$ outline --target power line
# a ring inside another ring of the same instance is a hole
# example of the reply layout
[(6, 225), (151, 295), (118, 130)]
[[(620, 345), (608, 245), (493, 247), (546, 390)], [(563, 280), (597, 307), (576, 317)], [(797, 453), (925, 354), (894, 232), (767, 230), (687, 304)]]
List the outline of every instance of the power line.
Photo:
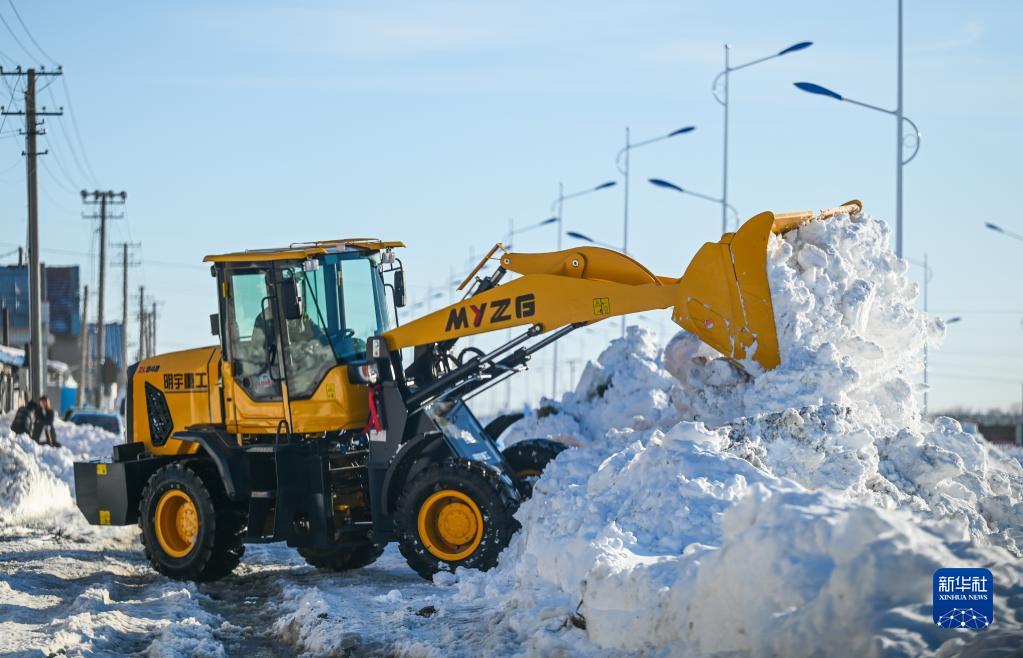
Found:
[(997, 382), (1006, 382), (1018, 384), (1023, 378), (1017, 377), (988, 377), (973, 375), (967, 375), (947, 373), (932, 371), (931, 375), (934, 377), (944, 379), (967, 379), (980, 381)]
[[(15, 82), (11, 88), (11, 92), (10, 96), (6, 105), (7, 107), (11, 106), (19, 83), (21, 79), (20, 76), (15, 78)], [(1, 132), (5, 124), (7, 115), (3, 114), (2, 118), (0, 118), (0, 130)], [(7, 77), (5, 75), (3, 78), (6, 82)]]
[[(166, 261), (146, 259), (142, 259), (143, 264), (148, 264), (168, 267), (194, 269), (197, 270), (209, 270), (208, 266), (179, 262)], [(56, 248), (44, 248), (40, 251), (58, 254), (94, 258), (96, 254), (86, 252)], [(7, 247), (15, 247), (20, 246), (16, 243), (3, 241), (0, 245)]]
[(28, 57), (30, 61), (36, 58), (24, 45), (10, 26), (1, 13), (0, 16), (0, 20), (9, 33), (17, 44)]
[[(49, 154), (54, 156), (54, 160), (65, 179), (70, 186), (59, 180), (48, 166), (45, 160), (43, 161), (44, 167), (56, 183), (66, 190), (75, 195), (81, 187), (76, 184), (74, 179), (69, 173), (56, 151), (49, 150)], [(49, 139), (46, 144), (50, 145)]]
[(45, 52), (36, 40), (21, 17), (17, 9), (12, 0), (8, 0), (10, 6), (17, 20), (30, 40), (44, 57), (44, 58), (49, 60), (53, 65), (57, 65), (56, 61)]
[(87, 154), (78, 124), (67, 81), (65, 76), (61, 76), (61, 82), (63, 87), (69, 114), (76, 138), (82, 153), (82, 158), (88, 171), (93, 183), (99, 183)]
[(1023, 315), (1023, 310), (991, 309), (932, 309), (929, 313), (936, 314), (950, 314), (952, 313), (964, 315), (989, 314), (994, 315)]
[[(77, 152), (70, 138), (69, 133), (61, 118), (59, 122), (61, 127), (61, 132), (68, 147), (75, 164), (79, 172), (83, 175), (86, 180), (90, 180), (90, 175), (83, 166), (80, 160)], [(49, 94), (54, 105), (57, 107), (58, 103), (51, 89)], [(95, 179), (90, 182), (96, 183)]]
[[(75, 113), (67, 81), (64, 76), (60, 76), (76, 140), (82, 153), (80, 161), (76, 150), (65, 132), (65, 138), (76, 164), (86, 179), (98, 187), (98, 180), (88, 158)], [(8, 0), (9, 5), (22, 29), (39, 53), (53, 65), (59, 67), (57, 61), (44, 50), (29, 28), (12, 0)], [(0, 19), (15, 41), (30, 58), (35, 58), (19, 39), (0, 13)], [(51, 89), (50, 95), (54, 105), (58, 105)], [(54, 81), (50, 81), (40, 91), (47, 90)], [(84, 161), (85, 167), (81, 166)]]

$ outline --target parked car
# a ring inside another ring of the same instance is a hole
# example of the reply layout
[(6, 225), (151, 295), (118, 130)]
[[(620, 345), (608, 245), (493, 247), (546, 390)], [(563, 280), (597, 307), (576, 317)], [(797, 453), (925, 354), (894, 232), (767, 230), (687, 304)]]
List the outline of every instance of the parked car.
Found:
[(70, 418), (70, 422), (77, 425), (90, 425), (107, 431), (117, 435), (121, 435), (123, 430), (121, 419), (117, 414), (97, 411), (77, 411)]

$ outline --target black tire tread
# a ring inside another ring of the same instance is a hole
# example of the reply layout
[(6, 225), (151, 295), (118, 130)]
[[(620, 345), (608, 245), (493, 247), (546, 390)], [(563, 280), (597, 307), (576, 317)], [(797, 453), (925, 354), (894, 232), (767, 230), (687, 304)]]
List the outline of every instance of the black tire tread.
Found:
[[(458, 567), (474, 568), (485, 571), (496, 565), (498, 557), (520, 526), (513, 516), (520, 501), (517, 491), (503, 483), (497, 474), (475, 463), (454, 459), (428, 466), (406, 485), (399, 498), (395, 510), (395, 529), (398, 536), (399, 550), (411, 568), (425, 579), (430, 580), (437, 572)], [(426, 495), (442, 488), (456, 488), (468, 494), (480, 505), (485, 525), (491, 533), (490, 541), (484, 541), (472, 555), (455, 563), (447, 563), (436, 558), (422, 546), (418, 533), (418, 501)]]
[[(552, 460), (569, 447), (565, 444), (554, 440), (540, 438), (520, 441), (506, 448), (502, 453), (515, 473), (525, 469), (543, 471)], [(532, 497), (532, 483), (524, 480), (519, 480), (516, 484), (522, 496), (526, 498)]]
[[(143, 491), (139, 505), (139, 520), (140, 536), (146, 558), (155, 570), (172, 579), (204, 582), (216, 580), (226, 576), (238, 566), (245, 550), (242, 538), (245, 520), (243, 512), (231, 505), (216, 473), (199, 465), (187, 465), (181, 462), (175, 462), (158, 469), (149, 479)], [(206, 508), (206, 515), (213, 530), (212, 538), (200, 547), (200, 553), (186, 565), (177, 568), (159, 560), (155, 552), (161, 549), (149, 545), (144, 525), (148, 518), (148, 504), (151, 491), (169, 479), (178, 479), (193, 488), (189, 495), (196, 494), (195, 504)]]

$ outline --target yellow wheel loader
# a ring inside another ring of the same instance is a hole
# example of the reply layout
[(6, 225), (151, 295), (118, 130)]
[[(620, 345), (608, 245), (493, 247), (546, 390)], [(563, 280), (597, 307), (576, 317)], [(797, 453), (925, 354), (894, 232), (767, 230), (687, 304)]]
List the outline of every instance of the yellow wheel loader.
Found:
[[(716, 242), (703, 245), (681, 278), (660, 277), (624, 254), (591, 246), (539, 254), (509, 253), (498, 244), (458, 289), (467, 291), (462, 301), (397, 327), (389, 327), (389, 311), (405, 304), (405, 275), (394, 250), (403, 244), (369, 239), (348, 239), (208, 256), (220, 310), (210, 320), (220, 344), (147, 358), (128, 369), (127, 443), (114, 447), (112, 460), (75, 463), (77, 505), (91, 524), (138, 525), (147, 557), (156, 571), (179, 580), (214, 580), (227, 574), (240, 562), (245, 543), (285, 541), (316, 567), (345, 571), (371, 564), (389, 542), (397, 541), (410, 566), (424, 577), (457, 567), (490, 569), (518, 527), (513, 515), (535, 479), (564, 446), (542, 439), (517, 444), (502, 453), (495, 440), (510, 418), (482, 427), (464, 400), (524, 369), (533, 353), (582, 326), (624, 314), (671, 307), (673, 320), (737, 363), (770, 370), (780, 362), (766, 266), (768, 236), (814, 218), (812, 213), (775, 214), (766, 211)], [(460, 337), (518, 327), (523, 333), (490, 352), (454, 349)], [(859, 211), (858, 201), (818, 215)], [(410, 364), (402, 363), (402, 348), (414, 348)]]

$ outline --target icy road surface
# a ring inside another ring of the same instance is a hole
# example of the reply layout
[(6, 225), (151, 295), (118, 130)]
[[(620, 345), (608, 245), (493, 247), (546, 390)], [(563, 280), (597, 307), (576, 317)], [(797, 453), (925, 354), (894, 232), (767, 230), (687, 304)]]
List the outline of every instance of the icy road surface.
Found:
[(307, 566), (295, 552), (282, 545), (249, 546), (241, 566), (229, 577), (217, 582), (194, 585), (167, 580), (148, 568), (132, 532), (105, 531), (72, 535), (38, 526), (0, 528), (0, 656), (104, 656), (127, 655), (162, 656), (295, 656), (307, 649), (318, 656), (350, 652), (354, 655), (408, 653), (434, 656), (426, 646), (452, 646), (443, 655), (477, 655), (477, 645), (463, 644), (464, 638), (479, 633), (484, 620), (479, 606), (450, 604), (446, 592), (413, 573), (393, 546), (372, 566), (345, 574), (319, 572)]

